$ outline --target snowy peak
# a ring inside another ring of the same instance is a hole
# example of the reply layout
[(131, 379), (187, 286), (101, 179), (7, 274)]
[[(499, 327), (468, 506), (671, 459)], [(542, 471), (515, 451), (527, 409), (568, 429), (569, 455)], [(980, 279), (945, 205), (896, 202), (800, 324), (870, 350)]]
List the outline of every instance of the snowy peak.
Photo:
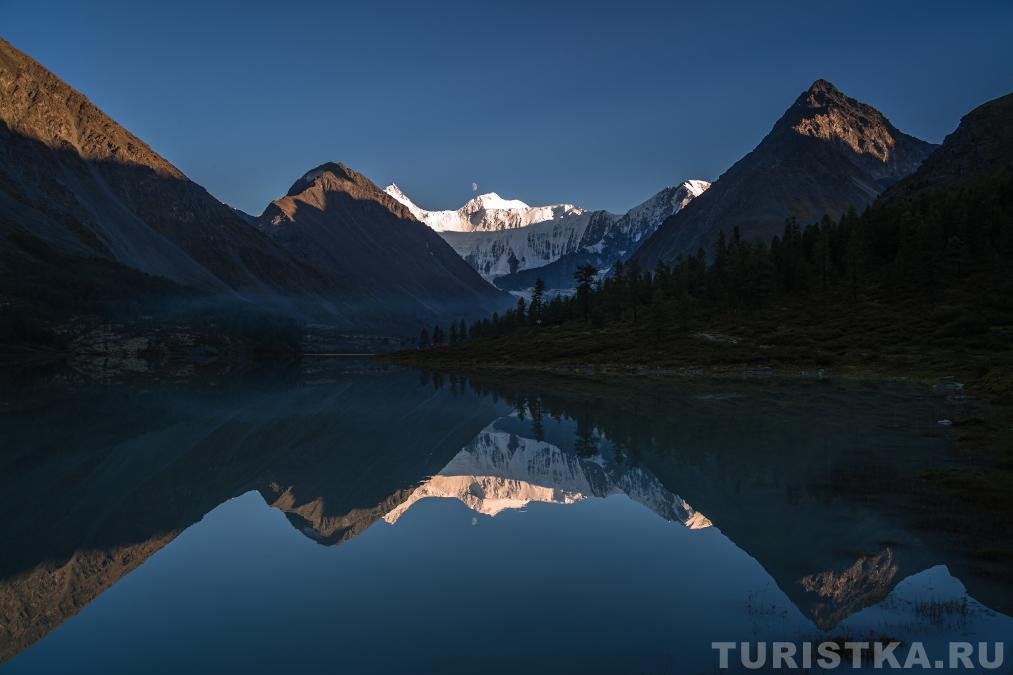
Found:
[(504, 198), (494, 192), (477, 195), (457, 210), (428, 211), (417, 205), (393, 182), (384, 189), (387, 194), (407, 207), (420, 220), (438, 232), (489, 232), (513, 229), (584, 214), (584, 210), (569, 204), (562, 204), (532, 207), (520, 200)]
[(416, 219), (423, 220), (423, 215), (425, 211), (419, 207), (409, 198), (404, 193), (396, 184), (392, 183), (384, 189), (384, 192), (390, 196), (395, 200), (407, 208)]
[(651, 236), (665, 219), (678, 212), (711, 186), (707, 181), (692, 179), (662, 190), (643, 203), (635, 207), (616, 220), (604, 234), (599, 247), (603, 264), (610, 265), (617, 259), (623, 259), (629, 256), (640, 242)]
[(389, 195), (406, 206), (418, 208), (404, 193), (395, 183), (391, 183), (383, 189)]
[(694, 179), (685, 181), (677, 185), (663, 189), (646, 201), (635, 207), (625, 214), (623, 218), (636, 218), (646, 213), (654, 213), (667, 212), (664, 216), (670, 215), (684, 207), (691, 201), (705, 192), (710, 186), (710, 182)]
[(504, 199), (494, 192), (480, 195), (468, 201), (459, 211), (470, 214), (483, 210), (492, 210), (496, 209), (509, 210), (522, 210), (531, 208), (525, 202), (518, 200), (508, 200)]
[(684, 190), (692, 198), (698, 197), (712, 185), (707, 181), (696, 179), (692, 179), (683, 182), (679, 187)]

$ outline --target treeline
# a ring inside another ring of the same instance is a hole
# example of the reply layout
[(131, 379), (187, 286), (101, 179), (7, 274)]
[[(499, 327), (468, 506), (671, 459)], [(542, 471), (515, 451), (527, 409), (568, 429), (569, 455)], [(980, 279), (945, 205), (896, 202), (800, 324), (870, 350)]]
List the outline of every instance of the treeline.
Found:
[(520, 298), (515, 309), (470, 324), (455, 321), (446, 332), (438, 327), (433, 335), (424, 332), (420, 346), (458, 343), (462, 340), (505, 335), (523, 327), (551, 326), (578, 321), (598, 327), (619, 323), (645, 323), (661, 330), (677, 330), (702, 313), (759, 310), (790, 298), (845, 303), (902, 301), (917, 296), (931, 298), (951, 289), (971, 290), (970, 302), (975, 306), (962, 315), (953, 330), (987, 330), (989, 321), (1008, 322), (1013, 318), (1013, 174), (1006, 168), (989, 178), (954, 189), (928, 191), (915, 196), (881, 200), (860, 215), (851, 209), (836, 221), (825, 216), (820, 222), (803, 227), (793, 219), (786, 222), (783, 233), (769, 242), (744, 240), (736, 228), (729, 234), (722, 232), (711, 253), (702, 249), (669, 265), (661, 261), (653, 270), (642, 270), (634, 261), (617, 263), (607, 276), (588, 265), (575, 273), (576, 294), (546, 298), (542, 281), (537, 282), (529, 303)]

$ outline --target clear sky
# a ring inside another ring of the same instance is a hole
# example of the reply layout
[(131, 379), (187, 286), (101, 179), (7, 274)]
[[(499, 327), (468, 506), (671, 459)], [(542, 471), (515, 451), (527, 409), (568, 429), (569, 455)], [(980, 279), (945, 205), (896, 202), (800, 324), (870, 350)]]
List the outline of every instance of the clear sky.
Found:
[(288, 2), (0, 0), (0, 34), (71, 84), (223, 201), (257, 214), (308, 169), (327, 160), (344, 162), (382, 185), (394, 181), (426, 208), (456, 208), (472, 196), (472, 187), (533, 203), (565, 202), (622, 212), (666, 186), (690, 178), (713, 179), (757, 143), (792, 100), (816, 78), (827, 78), (850, 95), (878, 107), (902, 130), (938, 143), (973, 106), (1013, 90), (1013, 1), (934, 0), (686, 2), (609, 1), (461, 2), (422, 1)]

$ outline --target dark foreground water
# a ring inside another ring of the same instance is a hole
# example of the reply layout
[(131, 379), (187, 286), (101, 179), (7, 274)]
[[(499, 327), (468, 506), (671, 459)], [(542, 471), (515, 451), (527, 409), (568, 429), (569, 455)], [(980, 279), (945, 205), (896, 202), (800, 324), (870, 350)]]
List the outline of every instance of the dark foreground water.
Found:
[(1013, 638), (1009, 579), (1004, 569), (973, 561), (933, 527), (932, 495), (916, 494), (920, 470), (950, 464), (944, 420), (972, 403), (921, 386), (807, 381), (610, 381), (434, 375), (340, 359), (252, 373), (193, 377), (56, 372), (4, 376), (0, 417), (0, 673), (714, 673), (720, 663), (711, 642), (853, 640), (900, 640), (899, 661), (915, 642), (923, 643), (932, 661), (948, 657), (948, 641), (994, 642)]

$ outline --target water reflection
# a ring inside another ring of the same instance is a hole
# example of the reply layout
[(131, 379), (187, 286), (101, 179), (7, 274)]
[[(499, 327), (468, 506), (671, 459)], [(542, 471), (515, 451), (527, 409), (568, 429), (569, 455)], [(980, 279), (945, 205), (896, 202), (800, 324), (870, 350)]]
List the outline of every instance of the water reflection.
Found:
[[(353, 628), (375, 612), (403, 614), (402, 599), (432, 590), (421, 569), (477, 565), (489, 574), (469, 584), (448, 577), (439, 592), (466, 604), (475, 592), (503, 601), (521, 590), (537, 594), (541, 606), (582, 602), (642, 611), (625, 643), (639, 650), (604, 645), (585, 666), (604, 669), (638, 660), (651, 668), (712, 667), (709, 641), (763, 636), (782, 640), (814, 635), (889, 635), (907, 640), (960, 635), (1008, 635), (1011, 621), (993, 610), (1010, 606), (1005, 583), (912, 518), (923, 511), (908, 495), (919, 470), (948, 459), (944, 437), (932, 424), (952, 402), (905, 385), (842, 385), (817, 382), (622, 382), (435, 375), (343, 362), (224, 377), (101, 383), (66, 371), (7, 385), (0, 421), (0, 513), (0, 659), (26, 671), (59, 663), (67, 644), (121, 630), (160, 610), (179, 618), (157, 644), (185, 644), (185, 612), (166, 611), (177, 598), (160, 598), (161, 605), (89, 612), (44, 638), (108, 590), (165, 547), (164, 562), (128, 592), (132, 599), (174, 583), (191, 555), (225, 559), (254, 575), (267, 561), (233, 541), (237, 522), (261, 522), (251, 490), (301, 534), (294, 541), (266, 523), (254, 534), (292, 553), (286, 564), (263, 568), (258, 594), (295, 593), (292, 578), (322, 591), (302, 604), (348, 633), (347, 657), (361, 660), (359, 671), (435, 667), (417, 624), (390, 623), (387, 639), (405, 646), (404, 661), (366, 649), (369, 640)], [(332, 564), (352, 566), (363, 606), (335, 607), (334, 568), (303, 576), (314, 549), (307, 538), (334, 551)], [(507, 562), (537, 552), (538, 565), (570, 557), (568, 582), (550, 582), (539, 567), (522, 576)], [(505, 639), (485, 644), (474, 635), (470, 649), (494, 649), (511, 658), (530, 658), (542, 648)], [(453, 508), (443, 504), (459, 504), (484, 531), (481, 547), (468, 551)], [(468, 615), (446, 608), (429, 608), (432, 623), (457, 632), (467, 630)], [(244, 632), (238, 600), (219, 611), (220, 631)], [(507, 605), (495, 621), (541, 625), (527, 607)], [(250, 667), (259, 671), (286, 650), (262, 646)], [(127, 672), (137, 664), (122, 653), (102, 666)], [(577, 639), (582, 631), (553, 624), (550, 629)], [(286, 656), (290, 664), (317, 658), (303, 651)], [(558, 670), (561, 662), (545, 656), (544, 667), (527, 671)], [(355, 539), (359, 553), (330, 547)], [(574, 599), (566, 583), (585, 589), (586, 597)], [(699, 630), (685, 631), (686, 612)], [(224, 655), (204, 653), (209, 664)]]
[[(676, 520), (693, 529), (710, 526), (710, 521), (678, 496), (671, 493), (646, 468), (621, 463), (621, 456), (614, 453), (589, 455), (576, 452), (583, 440), (572, 424), (556, 422), (551, 425), (547, 441), (542, 421), (534, 431), (515, 415), (498, 420), (484, 429), (439, 472), (424, 482), (383, 518), (392, 525), (419, 500), (432, 497), (457, 499), (476, 512), (493, 517), (505, 509), (521, 509), (533, 502), (567, 504), (594, 497), (601, 498), (616, 494), (623, 494), (642, 504), (666, 520)], [(538, 439), (525, 437), (525, 433), (537, 435)], [(595, 438), (604, 444), (605, 438)]]

